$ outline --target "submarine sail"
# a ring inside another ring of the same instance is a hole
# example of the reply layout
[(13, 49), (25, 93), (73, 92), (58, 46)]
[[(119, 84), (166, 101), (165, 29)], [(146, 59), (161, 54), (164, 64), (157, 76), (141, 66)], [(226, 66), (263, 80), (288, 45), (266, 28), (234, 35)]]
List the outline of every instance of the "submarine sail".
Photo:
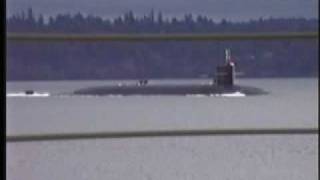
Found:
[(221, 66), (217, 66), (216, 71), (215, 77), (214, 81), (217, 86), (226, 86), (231, 87), (234, 85), (235, 71), (235, 64), (231, 59), (231, 53), (230, 49), (226, 49), (225, 52), (225, 64)]

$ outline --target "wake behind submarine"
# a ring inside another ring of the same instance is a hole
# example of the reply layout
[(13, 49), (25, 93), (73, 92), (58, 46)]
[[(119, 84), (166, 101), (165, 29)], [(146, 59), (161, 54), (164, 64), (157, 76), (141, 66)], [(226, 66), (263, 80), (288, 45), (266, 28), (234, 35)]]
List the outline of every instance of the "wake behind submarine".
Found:
[(229, 49), (225, 49), (225, 64), (221, 66), (217, 66), (214, 79), (212, 83), (204, 84), (194, 84), (190, 85), (182, 84), (184, 85), (178, 84), (174, 85), (170, 84), (148, 84), (148, 80), (141, 80), (136, 84), (124, 84), (103, 86), (95, 87), (91, 87), (77, 90), (73, 92), (73, 94), (80, 95), (121, 95), (125, 96), (130, 95), (216, 95), (230, 93), (241, 93), (247, 95), (257, 95), (268, 94), (261, 89), (253, 87), (236, 85), (234, 84), (235, 74), (235, 65), (231, 58), (231, 54)]

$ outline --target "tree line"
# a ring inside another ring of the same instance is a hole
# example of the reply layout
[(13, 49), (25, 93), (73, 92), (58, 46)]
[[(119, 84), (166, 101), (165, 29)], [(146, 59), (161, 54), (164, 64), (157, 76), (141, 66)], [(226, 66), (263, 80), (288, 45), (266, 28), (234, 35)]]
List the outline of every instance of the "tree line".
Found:
[[(97, 42), (83, 43), (79, 42), (39, 43), (31, 42), (27, 43), (7, 42), (7, 80), (35, 80), (40, 79), (44, 80), (57, 79), (108, 79), (121, 78), (125, 79), (140, 78), (188, 78), (213, 76), (215, 65), (223, 63), (224, 48), (231, 48), (233, 54), (238, 62), (239, 70), (244, 72), (244, 77), (315, 76), (318, 72), (318, 41), (294, 40), (280, 41), (246, 41), (216, 42)], [(301, 18), (262, 18), (241, 22), (234, 22), (223, 19), (217, 23), (211, 18), (201, 15), (186, 14), (183, 18), (167, 18), (160, 12), (151, 11), (146, 15), (138, 17), (131, 11), (113, 19), (103, 18), (91, 15), (84, 15), (80, 13), (72, 14), (58, 14), (45, 19), (43, 15), (36, 16), (31, 8), (24, 12), (14, 14), (7, 19), (7, 32), (72, 33), (189, 33), (264, 32), (302, 32), (318, 30), (318, 20)]]

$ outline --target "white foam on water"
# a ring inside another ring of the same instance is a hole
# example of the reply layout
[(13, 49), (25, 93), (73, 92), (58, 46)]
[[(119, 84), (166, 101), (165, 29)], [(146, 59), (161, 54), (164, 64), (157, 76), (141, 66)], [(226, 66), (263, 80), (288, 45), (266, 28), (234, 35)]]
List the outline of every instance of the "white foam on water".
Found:
[(238, 91), (237, 92), (231, 93), (216, 94), (215, 96), (224, 97), (245, 97), (246, 95), (245, 94)]
[[(201, 94), (188, 94), (185, 96), (190, 97), (212, 97), (212, 96), (219, 97), (243, 97), (247, 96), (245, 94), (238, 91), (233, 93), (214, 94), (209, 95)], [(49, 97), (51, 93), (47, 92), (35, 92), (31, 94), (27, 94), (24, 92), (19, 92), (15, 93), (8, 93), (7, 92), (6, 97)], [(93, 98), (100, 97), (102, 96), (94, 95), (59, 95), (56, 97), (76, 97)], [(115, 98), (126, 97), (122, 95), (112, 94), (114, 95), (107, 95), (103, 97), (110, 97)], [(133, 95), (136, 96), (145, 96), (143, 95)], [(156, 96), (162, 96), (160, 95), (153, 95)]]
[(50, 93), (46, 92), (43, 93), (35, 92), (31, 94), (27, 94), (24, 92), (19, 92), (17, 93), (8, 93), (7, 92), (6, 97), (49, 97), (50, 95)]
[(189, 94), (185, 96), (189, 97), (246, 97), (246, 95), (245, 94), (238, 91), (236, 92), (230, 93), (216, 94), (212, 94), (208, 95), (204, 94)]

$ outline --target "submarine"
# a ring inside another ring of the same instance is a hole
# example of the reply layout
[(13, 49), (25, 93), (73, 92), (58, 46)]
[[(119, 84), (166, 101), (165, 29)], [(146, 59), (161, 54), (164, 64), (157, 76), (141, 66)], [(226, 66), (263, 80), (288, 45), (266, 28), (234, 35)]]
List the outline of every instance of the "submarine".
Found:
[(178, 84), (174, 85), (170, 84), (149, 84), (148, 80), (144, 79), (137, 82), (137, 84), (123, 84), (113, 85), (94, 87), (85, 88), (74, 91), (73, 94), (78, 95), (96, 95), (100, 96), (107, 95), (121, 95), (125, 96), (132, 95), (216, 95), (230, 93), (241, 93), (247, 95), (259, 95), (268, 93), (261, 89), (253, 87), (236, 85), (234, 84), (235, 76), (235, 64), (231, 58), (231, 53), (229, 49), (225, 49), (225, 61), (224, 65), (217, 66), (213, 81), (207, 84)]

